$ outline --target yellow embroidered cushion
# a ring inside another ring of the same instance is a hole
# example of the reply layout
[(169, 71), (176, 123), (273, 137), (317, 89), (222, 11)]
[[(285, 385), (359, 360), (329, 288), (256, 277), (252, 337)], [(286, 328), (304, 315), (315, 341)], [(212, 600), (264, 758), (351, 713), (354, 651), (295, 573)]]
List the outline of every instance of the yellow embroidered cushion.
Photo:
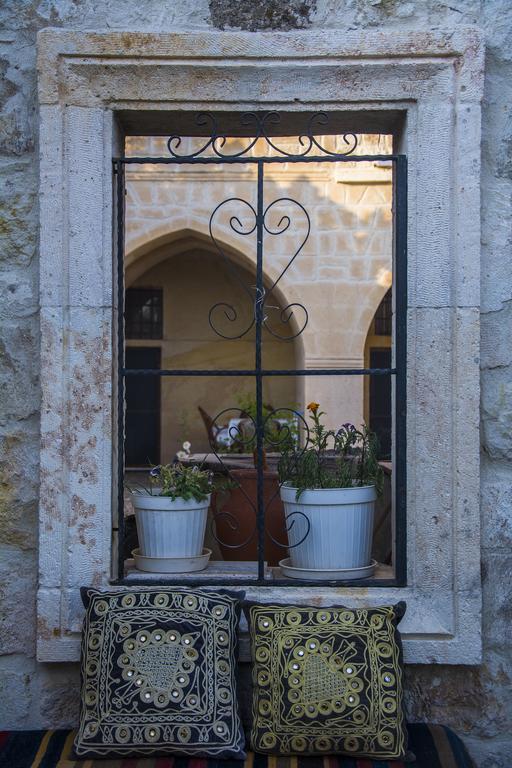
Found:
[(329, 608), (248, 604), (245, 608), (249, 624), (253, 667), (253, 720), (250, 743), (255, 751), (273, 754), (338, 754), (385, 759), (407, 757), (407, 736), (403, 706), (402, 681), (402, 648), (397, 626), (405, 611), (405, 602), (394, 606), (354, 610), (344, 607)]

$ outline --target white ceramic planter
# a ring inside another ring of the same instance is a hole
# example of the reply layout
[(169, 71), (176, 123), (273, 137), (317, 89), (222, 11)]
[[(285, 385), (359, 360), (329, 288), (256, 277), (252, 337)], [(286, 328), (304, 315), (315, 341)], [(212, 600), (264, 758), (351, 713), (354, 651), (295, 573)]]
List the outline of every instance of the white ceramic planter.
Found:
[(169, 498), (156, 495), (131, 494), (135, 512), (140, 554), (147, 557), (187, 558), (202, 555), (208, 510), (211, 494), (202, 502), (178, 498), (173, 501)]
[[(371, 486), (336, 489), (323, 489), (305, 490), (297, 502), (296, 497), (297, 489), (284, 485), (281, 489), (281, 497), (284, 504), (288, 529), (289, 551), (292, 566), (298, 568), (323, 569), (339, 569), (360, 568), (370, 565), (371, 555), (375, 501), (377, 497), (375, 487)], [(308, 520), (310, 527), (307, 536)]]

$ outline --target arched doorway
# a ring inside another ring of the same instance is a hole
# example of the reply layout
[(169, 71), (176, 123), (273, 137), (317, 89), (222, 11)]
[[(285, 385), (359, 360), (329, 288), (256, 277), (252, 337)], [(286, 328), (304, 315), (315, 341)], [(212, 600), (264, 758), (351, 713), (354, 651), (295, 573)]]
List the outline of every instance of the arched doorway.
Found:
[[(241, 370), (254, 368), (254, 329), (250, 328), (254, 312), (253, 303), (254, 270), (250, 259), (222, 248), (230, 258), (227, 262), (201, 238), (189, 233), (151, 250), (146, 248), (139, 258), (130, 260), (126, 276), (126, 367), (177, 369), (224, 369)], [(254, 378), (240, 376), (218, 377), (213, 376), (187, 377), (132, 377), (127, 380), (126, 403), (126, 465), (131, 468), (170, 462), (185, 441), (191, 442), (193, 452), (209, 451), (207, 429), (198, 409), (211, 418), (227, 408), (246, 409), (255, 399)], [(300, 368), (301, 339), (286, 343), (264, 331), (263, 346), (263, 366), (267, 368)], [(294, 377), (267, 377), (264, 382), (264, 401), (275, 408), (301, 408), (299, 386)], [(272, 293), (270, 312), (281, 313), (287, 302), (277, 290)]]

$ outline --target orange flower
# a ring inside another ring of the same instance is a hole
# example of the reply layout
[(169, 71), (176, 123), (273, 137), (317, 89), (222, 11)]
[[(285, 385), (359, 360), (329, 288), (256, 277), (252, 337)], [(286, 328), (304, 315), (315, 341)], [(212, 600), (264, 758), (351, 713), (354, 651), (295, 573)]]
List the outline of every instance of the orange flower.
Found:
[(313, 413), (314, 414), (316, 414), (317, 411), (320, 406), (320, 404), (316, 402), (312, 402), (307, 405), (307, 409)]

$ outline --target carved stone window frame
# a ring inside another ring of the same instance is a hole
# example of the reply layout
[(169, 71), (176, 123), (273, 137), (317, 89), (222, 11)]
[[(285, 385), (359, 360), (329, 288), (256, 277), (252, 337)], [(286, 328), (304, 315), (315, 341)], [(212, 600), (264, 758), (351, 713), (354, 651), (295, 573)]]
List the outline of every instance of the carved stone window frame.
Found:
[(402, 110), (406, 117), (402, 148), (409, 158), (408, 227), (408, 489), (407, 494), (408, 586), (401, 588), (277, 588), (247, 589), (249, 598), (375, 606), (404, 599), (409, 606), (403, 624), (405, 659), (411, 663), (479, 664), (481, 657), (481, 618), (479, 472), (480, 109), (483, 87), (483, 44), (478, 30), (469, 29), (447, 34), (368, 32), (233, 33), (205, 32), (162, 34), (127, 32), (81, 32), (46, 29), (38, 34), (40, 149), (41, 467), (39, 535), (38, 658), (42, 661), (77, 661), (82, 614), (80, 585), (109, 586), (116, 541), (111, 539), (116, 490), (112, 471), (115, 429), (115, 290), (111, 158), (120, 151), (122, 138), (117, 117), (128, 112), (136, 118), (179, 109)]

